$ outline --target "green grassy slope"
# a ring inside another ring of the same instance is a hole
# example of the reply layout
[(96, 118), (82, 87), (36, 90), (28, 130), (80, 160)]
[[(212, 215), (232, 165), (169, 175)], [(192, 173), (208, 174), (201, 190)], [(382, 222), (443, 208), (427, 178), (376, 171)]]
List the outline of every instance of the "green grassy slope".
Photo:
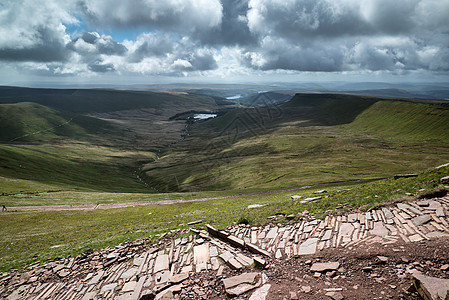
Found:
[(146, 151), (129, 150), (130, 146), (119, 144), (127, 139), (121, 136), (123, 129), (108, 122), (94, 118), (57, 110), (35, 103), (24, 102), (12, 104), (0, 104), (0, 192), (6, 194), (67, 189), (75, 189), (120, 192), (149, 192), (148, 188), (138, 180), (134, 174), (142, 161), (152, 161), (156, 155)]
[[(46, 187), (50, 190), (73, 189), (116, 192), (152, 192), (147, 187), (138, 181), (133, 174), (138, 169), (140, 161), (149, 161), (155, 158), (153, 153), (126, 151), (109, 147), (97, 146), (77, 141), (64, 140), (65, 143), (20, 145), (0, 145), (0, 191), (4, 193), (32, 192), (43, 191)], [(17, 180), (11, 185), (11, 179)]]
[(160, 159), (144, 168), (149, 179), (161, 190), (237, 189), (258, 188), (265, 189), (282, 188), (309, 184), (391, 176), (395, 173), (411, 172), (449, 161), (448, 117), (449, 113), (447, 105), (435, 103), (426, 104), (347, 95), (299, 94), (283, 106), (272, 108), (235, 109), (224, 116), (194, 125), (188, 140), (168, 152)]
[(22, 142), (27, 141), (45, 141), (57, 138), (68, 137), (82, 137), (91, 134), (98, 134), (110, 130), (114, 130), (110, 123), (93, 118), (55, 110), (45, 106), (35, 103), (23, 102), (14, 104), (0, 104), (0, 142), (18, 141)]
[(385, 101), (381, 101), (376, 103), (369, 109), (360, 114), (348, 127), (352, 130), (356, 130), (361, 132), (372, 133), (384, 137), (392, 137), (396, 139), (411, 140), (449, 140), (449, 103), (439, 103), (431, 104)]

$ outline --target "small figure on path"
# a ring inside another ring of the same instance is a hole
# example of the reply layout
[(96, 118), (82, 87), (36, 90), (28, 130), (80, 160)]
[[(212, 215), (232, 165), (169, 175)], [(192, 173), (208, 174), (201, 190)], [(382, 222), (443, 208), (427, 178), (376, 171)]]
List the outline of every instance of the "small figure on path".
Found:
[(2, 205), (2, 211), (7, 211), (7, 209), (5, 205)]

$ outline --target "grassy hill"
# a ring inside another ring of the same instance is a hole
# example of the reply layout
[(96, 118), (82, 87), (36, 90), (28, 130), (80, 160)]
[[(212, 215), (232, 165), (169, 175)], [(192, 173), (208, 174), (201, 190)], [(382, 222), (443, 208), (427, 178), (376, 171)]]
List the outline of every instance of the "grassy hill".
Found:
[(352, 130), (356, 130), (362, 132), (375, 134), (387, 138), (387, 137), (399, 140), (410, 141), (415, 140), (420, 141), (424, 140), (429, 141), (433, 140), (440, 141), (449, 140), (449, 103), (435, 103), (431, 104), (393, 101), (378, 101), (370, 109), (363, 112), (347, 127)]
[(164, 93), (94, 89), (36, 89), (12, 87), (0, 87), (0, 188), (3, 193), (31, 192), (47, 190), (76, 189), (113, 192), (155, 192), (138, 179), (140, 164), (154, 160), (157, 150), (179, 141), (186, 121), (170, 121), (171, 116), (190, 110), (211, 111), (230, 104), (218, 97), (183, 93)]
[(60, 111), (36, 103), (24, 102), (12, 104), (0, 104), (0, 128), (2, 128), (0, 135), (0, 142), (23, 141), (46, 141), (57, 138), (68, 137), (82, 137), (91, 134), (97, 134), (114, 129), (110, 123), (97, 119), (93, 118)]
[(240, 109), (233, 110), (221, 117), (197, 124), (192, 128), (189, 139), (166, 152), (160, 159), (143, 167), (148, 179), (160, 190), (175, 190), (186, 191), (218, 189), (274, 189), (329, 182), (386, 177), (403, 172), (413, 172), (449, 161), (449, 105), (441, 103), (420, 103), (360, 96), (321, 94), (298, 94), (289, 102), (277, 107)]
[(156, 156), (152, 153), (126, 150), (125, 145), (119, 145), (127, 139), (121, 127), (99, 119), (54, 109), (35, 103), (22, 102), (11, 104), (0, 104), (0, 190), (6, 194), (22, 192), (31, 192), (51, 190), (72, 189), (103, 191), (148, 192), (148, 187), (138, 181), (133, 174), (138, 168), (141, 161), (150, 161)]

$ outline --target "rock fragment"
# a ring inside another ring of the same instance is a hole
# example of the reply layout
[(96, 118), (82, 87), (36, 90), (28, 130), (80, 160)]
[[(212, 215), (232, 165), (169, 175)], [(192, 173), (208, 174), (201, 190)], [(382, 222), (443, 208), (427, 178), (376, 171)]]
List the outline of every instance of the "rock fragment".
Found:
[(412, 273), (414, 280), (414, 285), (416, 289), (420, 295), (422, 297), (426, 300), (432, 300), (449, 299), (447, 298), (449, 291), (449, 279), (443, 279), (427, 276), (417, 272)]
[(421, 215), (413, 218), (412, 221), (415, 226), (420, 226), (425, 224), (431, 220), (432, 219), (430, 215)]
[(223, 283), (227, 294), (231, 296), (238, 296), (248, 291), (256, 288), (262, 285), (262, 277), (260, 273), (245, 273), (243, 274), (223, 279)]
[(338, 270), (340, 263), (338, 262), (328, 262), (326, 263), (315, 263), (311, 266), (310, 271), (313, 272), (322, 272)]

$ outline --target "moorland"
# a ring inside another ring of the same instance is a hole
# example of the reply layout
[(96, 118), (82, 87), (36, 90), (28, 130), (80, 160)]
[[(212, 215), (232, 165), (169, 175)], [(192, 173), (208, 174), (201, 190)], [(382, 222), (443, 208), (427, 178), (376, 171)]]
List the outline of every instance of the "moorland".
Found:
[[(88, 249), (97, 249), (116, 245), (121, 242), (185, 227), (191, 221), (204, 220), (219, 228), (234, 223), (264, 224), (269, 216), (277, 213), (286, 215), (307, 210), (321, 217), (334, 210), (368, 209), (390, 199), (431, 191), (440, 186), (438, 179), (449, 173), (449, 167), (433, 168), (449, 162), (449, 105), (448, 101), (367, 96), (329, 93), (297, 93), (293, 91), (254, 92), (237, 99), (227, 99), (218, 91), (187, 90), (166, 92), (101, 89), (35, 89), (12, 87), (0, 87), (0, 203), (7, 207), (36, 206), (35, 211), (15, 211), (11, 209), (1, 214), (0, 270), (5, 271), (61, 256), (76, 255)], [(56, 205), (105, 204), (200, 198), (214, 198), (209, 201), (103, 209), (64, 211), (39, 210), (42, 206)], [(315, 202), (305, 203), (290, 199), (294, 193), (305, 198), (324, 188), (328, 191), (328, 197)], [(218, 117), (202, 120), (193, 118), (200, 113), (215, 113)], [(414, 173), (420, 176), (395, 180), (392, 175)], [(266, 205), (256, 208), (247, 208), (252, 204)]]

